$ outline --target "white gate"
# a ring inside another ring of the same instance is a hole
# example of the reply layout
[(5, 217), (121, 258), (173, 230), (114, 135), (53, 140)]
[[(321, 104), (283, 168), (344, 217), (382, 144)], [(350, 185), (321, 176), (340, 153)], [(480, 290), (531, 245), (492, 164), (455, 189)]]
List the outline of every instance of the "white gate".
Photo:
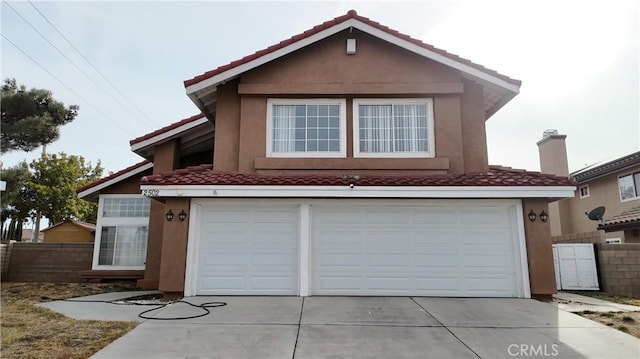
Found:
[(595, 256), (594, 245), (589, 243), (582, 243), (578, 244), (553, 244), (553, 251), (555, 271), (558, 290), (599, 290), (599, 285), (597, 275), (597, 270)]

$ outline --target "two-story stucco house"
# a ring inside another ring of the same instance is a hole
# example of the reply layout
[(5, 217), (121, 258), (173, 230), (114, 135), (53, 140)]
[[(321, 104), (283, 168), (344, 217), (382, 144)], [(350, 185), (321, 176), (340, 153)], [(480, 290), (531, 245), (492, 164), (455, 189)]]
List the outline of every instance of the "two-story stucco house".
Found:
[(556, 292), (549, 226), (539, 215), (548, 212), (548, 202), (573, 195), (574, 183), (565, 177), (488, 165), (485, 122), (519, 92), (520, 82), (410, 37), (351, 11), (275, 45), (185, 81), (186, 92), (202, 113), (131, 141), (131, 149), (146, 160), (79, 190), (80, 197), (98, 200), (100, 208), (93, 270), (145, 271), (138, 285), (176, 295), (396, 295), (499, 297), (547, 296)]
[[(574, 178), (577, 186), (574, 196), (550, 204), (550, 214), (551, 232), (553, 240), (559, 242), (630, 243), (640, 243), (640, 151), (635, 152), (609, 160), (596, 163), (570, 173), (568, 169), (565, 139), (566, 135), (558, 134), (556, 130), (546, 132), (538, 143), (541, 168), (542, 172)], [(605, 207), (601, 220), (588, 219), (588, 213), (600, 207)]]

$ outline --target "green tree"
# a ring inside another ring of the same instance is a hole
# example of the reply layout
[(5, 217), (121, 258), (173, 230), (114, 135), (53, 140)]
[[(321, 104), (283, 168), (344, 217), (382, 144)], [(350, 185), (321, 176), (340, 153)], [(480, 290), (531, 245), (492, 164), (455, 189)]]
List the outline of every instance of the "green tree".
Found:
[(49, 90), (33, 88), (27, 91), (25, 85), (17, 86), (15, 79), (6, 79), (1, 89), (1, 118), (0, 153), (16, 150), (30, 151), (44, 144), (49, 144), (59, 138), (59, 127), (74, 120), (79, 108), (76, 104), (66, 107), (63, 102), (56, 101)]
[(82, 156), (68, 155), (63, 152), (59, 154), (44, 155), (37, 160), (32, 161), (30, 165), (31, 175), (29, 180), (19, 193), (19, 199), (13, 204), (19, 213), (28, 213), (30, 218), (35, 218), (38, 211), (48, 219), (50, 226), (68, 219), (75, 219), (95, 223), (97, 212), (97, 204), (77, 198), (76, 189), (101, 178), (103, 171), (99, 161), (94, 168), (89, 161), (87, 164)]
[(0, 180), (5, 181), (6, 183), (6, 189), (0, 197), (0, 218), (2, 226), (7, 219), (15, 219), (23, 221), (30, 215), (27, 213), (22, 213), (15, 207), (15, 203), (20, 199), (20, 191), (26, 186), (30, 179), (31, 175), (27, 162), (24, 161), (13, 167), (0, 170)]

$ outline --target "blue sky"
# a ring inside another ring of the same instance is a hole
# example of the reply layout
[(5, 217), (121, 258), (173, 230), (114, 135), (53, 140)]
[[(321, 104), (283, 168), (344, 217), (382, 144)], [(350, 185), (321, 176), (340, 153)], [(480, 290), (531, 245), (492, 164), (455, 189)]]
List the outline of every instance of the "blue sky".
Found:
[[(486, 123), (490, 163), (532, 170), (539, 170), (537, 143), (545, 129), (556, 129), (567, 136), (570, 171), (577, 170), (589, 164), (640, 150), (639, 33), (639, 10), (637, 1), (526, 1), (461, 1), (379, 2), (147, 2), (1, 2), (1, 33), (74, 91), (69, 90), (3, 38), (1, 44), (1, 78), (13, 78), (27, 86), (52, 90), (56, 99), (81, 106), (77, 120), (62, 128), (60, 140), (47, 147), (47, 151), (81, 155), (95, 164), (99, 159), (107, 171), (116, 171), (142, 160), (129, 149), (129, 140), (197, 113), (198, 109), (186, 96), (182, 81), (252, 53), (354, 9), (360, 14), (411, 36), (522, 81), (521, 93)], [(3, 165), (7, 167), (39, 156), (37, 150), (31, 153), (13, 152), (2, 156)], [(38, 12), (36, 8), (117, 87), (117, 91), (77, 53)], [(77, 69), (15, 13), (14, 9), (82, 70)]]

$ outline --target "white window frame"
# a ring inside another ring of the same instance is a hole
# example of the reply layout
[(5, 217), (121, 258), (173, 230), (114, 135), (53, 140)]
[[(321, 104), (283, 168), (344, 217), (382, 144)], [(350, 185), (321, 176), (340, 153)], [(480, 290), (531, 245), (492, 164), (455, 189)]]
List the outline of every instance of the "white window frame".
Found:
[[(340, 99), (324, 98), (295, 99), (275, 98), (269, 98), (267, 101), (267, 107), (266, 146), (266, 156), (278, 158), (346, 158), (346, 101), (344, 98)], [(340, 146), (339, 151), (319, 151), (297, 152), (273, 152), (273, 105), (339, 105), (339, 122)]]
[[(590, 196), (590, 189), (588, 183), (587, 185), (579, 186), (578, 190), (579, 194), (579, 196), (582, 200), (582, 198), (586, 198)], [(586, 194), (583, 194), (583, 189), (585, 189)]]
[(102, 227), (117, 226), (144, 226), (149, 227), (149, 217), (104, 217), (104, 201), (108, 198), (147, 198), (143, 196), (135, 194), (108, 194), (104, 195), (99, 195), (98, 214), (95, 233), (94, 246), (92, 265), (92, 270), (144, 270), (146, 265), (138, 266), (99, 265), (99, 260), (102, 231)]
[[(619, 197), (621, 202), (625, 202), (632, 201), (640, 199), (640, 194), (638, 190), (640, 187), (640, 183), (636, 183), (635, 180), (635, 176), (639, 174), (640, 174), (640, 171), (632, 171), (634, 172), (627, 173), (623, 175), (619, 175), (617, 178), (617, 184), (619, 192)], [(622, 197), (622, 192), (620, 186), (620, 179), (627, 176), (631, 176), (632, 180), (634, 183), (634, 191), (636, 192), (634, 197), (632, 197), (624, 199)]]
[[(435, 134), (433, 108), (433, 99), (429, 98), (372, 98), (360, 99), (353, 99), (353, 151), (354, 157), (385, 158), (431, 158), (435, 157)], [(423, 104), (427, 105), (427, 135), (428, 147), (427, 151), (413, 152), (360, 152), (359, 121), (359, 105), (412, 105), (414, 104)]]

